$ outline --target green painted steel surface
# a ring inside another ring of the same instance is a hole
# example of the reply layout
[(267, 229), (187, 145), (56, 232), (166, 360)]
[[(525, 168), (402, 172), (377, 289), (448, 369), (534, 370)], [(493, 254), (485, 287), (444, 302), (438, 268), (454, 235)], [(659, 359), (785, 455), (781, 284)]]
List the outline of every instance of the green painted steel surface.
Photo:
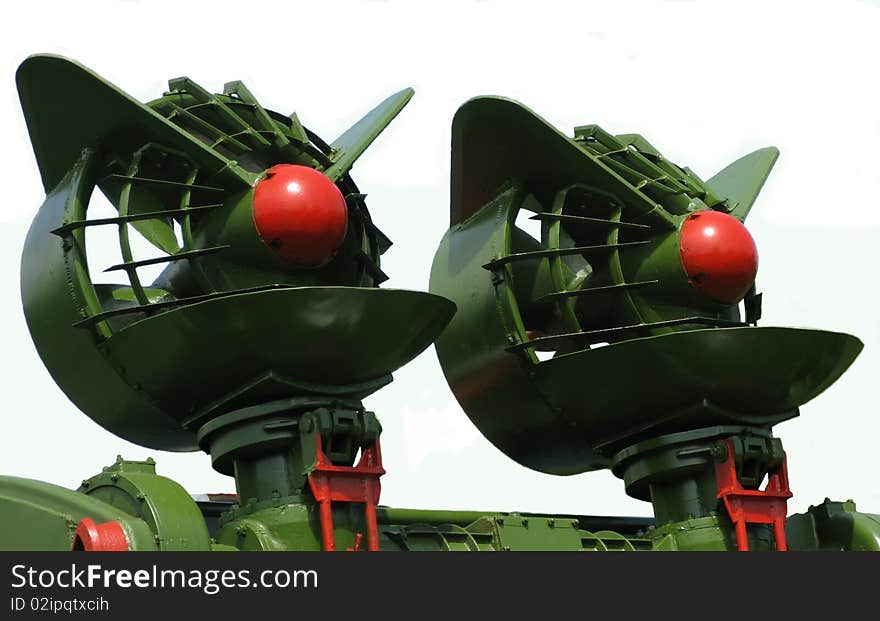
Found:
[[(644, 537), (626, 536), (608, 529), (593, 531), (582, 529), (577, 517), (511, 513), (398, 510), (385, 507), (378, 510), (381, 551), (462, 551), (466, 552), (555, 550), (560, 551), (634, 551), (651, 549), (652, 542)], [(316, 508), (306, 503), (286, 504), (280, 499), (276, 505), (250, 513), (245, 517), (225, 521), (216, 536), (218, 542), (244, 550), (320, 550), (320, 525)], [(333, 512), (337, 549), (347, 549), (354, 545), (353, 533), (364, 531), (362, 511), (355, 505), (340, 504)]]
[(410, 87), (388, 98), (344, 133), (331, 144), (334, 163), (326, 172), (327, 176), (335, 180), (348, 173), (353, 163), (397, 115), (409, 101), (415, 92)]
[(153, 461), (133, 462), (119, 459), (99, 474), (84, 481), (78, 490), (74, 491), (43, 482), (13, 477), (0, 477), (0, 512), (7, 526), (0, 537), (0, 550), (71, 550), (75, 529), (80, 520), (87, 517), (99, 523), (115, 520), (121, 525), (131, 550), (164, 551), (211, 550), (211, 538), (199, 508), (187, 492), (177, 482), (156, 474)]
[(880, 551), (880, 515), (857, 512), (854, 501), (836, 502), (826, 498), (823, 503), (810, 507), (806, 513), (790, 516), (787, 521), (786, 530), (791, 550), (860, 551)]
[(44, 550), (65, 551), (71, 549), (77, 524), (83, 517), (89, 517), (99, 523), (111, 520), (119, 521), (132, 550), (157, 550), (155, 535), (146, 522), (129, 514), (122, 508), (114, 506), (92, 497), (45, 482), (15, 477), (0, 476), (0, 513), (3, 517), (4, 527), (0, 533), (0, 550)]
[(383, 525), (381, 532), (388, 539), (383, 549), (399, 549), (405, 551), (451, 551), (474, 552), (499, 551), (635, 551), (651, 549), (651, 542), (646, 538), (628, 537), (609, 530), (593, 532), (581, 529), (577, 520), (564, 517), (540, 515), (511, 514), (485, 514), (466, 524), (417, 522), (403, 525)]
[(245, 187), (253, 181), (252, 176), (216, 151), (208, 147), (78, 63), (56, 55), (35, 55), (24, 61), (15, 74), (23, 109), (45, 189), (51, 191), (64, 176), (86, 146), (94, 146), (96, 138), (105, 136), (136, 146), (155, 140), (181, 151), (185, 151), (225, 182)]
[[(772, 146), (744, 156), (705, 182), (687, 167), (678, 167), (638, 134), (611, 135), (595, 125), (578, 127), (570, 139), (521, 104), (499, 97), (479, 97), (464, 104), (453, 121), (450, 225), (431, 268), (431, 293), (377, 289), (385, 279), (379, 259), (391, 243), (373, 222), (348, 171), (411, 98), (411, 88), (393, 94), (328, 145), (298, 120), (263, 108), (243, 82), (231, 82), (215, 95), (188, 78), (173, 78), (163, 96), (144, 105), (82, 66), (61, 57), (40, 54), (23, 62), (15, 78), (47, 197), (29, 232), (22, 258), (22, 298), (30, 332), (52, 376), (78, 407), (104, 427), (138, 444), (174, 450), (204, 449), (218, 471), (234, 476), (240, 501), (208, 509), (147, 462), (117, 461), (73, 491), (27, 479), (0, 476), (0, 513), (11, 526), (0, 537), (1, 549), (70, 549), (76, 524), (83, 518), (119, 521), (133, 550), (320, 550), (321, 518), (309, 485), (320, 445), (333, 466), (347, 467), (381, 436), (381, 424), (359, 401), (391, 380), (391, 374), (435, 341), (443, 370), (460, 404), (485, 436), (513, 459), (538, 470), (565, 475), (610, 466), (632, 496), (653, 502), (655, 519), (377, 508), (381, 550), (458, 551), (541, 551), (736, 550), (735, 532), (719, 497), (715, 468), (721, 441), (731, 443), (740, 483), (752, 490), (785, 459), (769, 429), (834, 383), (863, 347), (849, 334), (757, 326), (761, 298), (753, 286), (739, 308), (705, 299), (688, 282), (680, 254), (681, 225), (694, 211), (717, 210), (744, 221), (779, 154)], [(348, 207), (349, 227), (339, 252), (317, 267), (291, 266), (261, 241), (253, 220), (253, 188), (270, 166), (291, 162), (319, 170), (337, 184)], [(880, 548), (880, 517), (829, 500), (787, 521), (789, 546), (801, 550), (875, 550)], [(125, 275), (120, 285), (92, 284), (86, 234), (93, 225), (116, 228), (122, 262), (106, 268)], [(337, 549), (350, 549), (367, 530), (363, 504), (336, 501), (331, 508)], [(92, 218), (87, 205), (97, 187), (119, 212), (115, 218)], [(749, 526), (750, 549), (773, 549), (777, 543), (767, 526)], [(137, 232), (163, 254), (146, 260), (135, 256), (130, 239)], [(154, 283), (141, 282), (138, 268), (168, 264)], [(541, 234), (527, 234), (522, 219), (536, 220)]]
[[(244, 551), (283, 551), (287, 550), (320, 551), (322, 545), (320, 523), (317, 505), (312, 502), (285, 503), (284, 499), (278, 499), (274, 506), (248, 511), (246, 515), (223, 522), (215, 538), (218, 543), (233, 546)], [(334, 531), (337, 549), (342, 550), (353, 547), (356, 533), (365, 533), (365, 528), (362, 505), (337, 503), (333, 508)]]
[[(275, 498), (262, 507), (228, 509), (219, 529), (210, 540), (195, 504), (175, 482), (156, 475), (152, 463), (118, 461), (75, 491), (28, 479), (0, 476), (0, 509), (8, 526), (0, 540), (0, 550), (70, 550), (75, 526), (85, 516), (98, 521), (119, 520), (133, 550), (319, 550), (321, 545), (317, 506), (307, 498)], [(564, 551), (731, 550), (736, 548), (728, 521), (722, 515), (690, 518), (656, 527), (646, 519), (498, 512), (419, 510), (379, 507), (378, 512), (382, 551), (505, 551), (556, 550)], [(880, 550), (880, 516), (856, 512), (854, 503), (827, 502), (788, 519), (787, 532), (791, 550)], [(334, 506), (335, 533), (339, 550), (353, 546), (355, 533), (364, 531), (363, 512), (358, 505), (341, 503)], [(751, 549), (773, 549), (773, 543), (765, 529), (750, 531)]]
[[(387, 98), (330, 146), (300, 124), (299, 118), (265, 110), (241, 82), (227, 83), (222, 94), (212, 94), (187, 77), (172, 79), (164, 96), (144, 105), (77, 63), (57, 56), (41, 55), (27, 59), (16, 74), (22, 105), (48, 196), (30, 229), (22, 260), (22, 296), (28, 324), (40, 354), (58, 384), (86, 414), (117, 435), (146, 446), (171, 450), (194, 450), (196, 428), (213, 415), (279, 398), (324, 392), (361, 397), (389, 381), (390, 373), (428, 347), (455, 311), (453, 303), (428, 293), (376, 289), (386, 277), (379, 268), (380, 256), (392, 243), (373, 225), (362, 196), (348, 174), (350, 167), (408, 102), (413, 93), (410, 88)], [(261, 240), (253, 222), (253, 186), (272, 165), (287, 162), (317, 168), (336, 182), (348, 205), (349, 225), (343, 245), (331, 259), (313, 268), (286, 262)], [(117, 227), (122, 261), (105, 269), (124, 273), (129, 283), (95, 286), (89, 273), (87, 233), (94, 226)], [(118, 211), (118, 218), (93, 218), (87, 208), (95, 187), (101, 189)], [(142, 260), (133, 254), (130, 236), (138, 231), (166, 255)], [(142, 283), (137, 269), (162, 262), (168, 265), (152, 285)]]
[[(74, 527), (81, 517), (91, 517), (97, 521), (119, 520), (135, 550), (320, 550), (321, 544), (317, 506), (307, 498), (279, 498), (228, 510), (212, 540), (208, 540), (204, 522), (192, 501), (175, 482), (156, 475), (152, 462), (130, 462), (121, 460), (88, 480), (75, 492), (44, 483), (9, 477), (0, 478), (0, 505), (12, 524), (22, 521), (39, 526), (0, 540), (1, 549), (70, 549)], [(632, 536), (636, 529), (644, 530), (644, 520), (633, 520), (633, 525), (619, 518), (538, 515), (525, 513), (490, 513), (475, 511), (430, 511), (381, 507), (377, 510), (383, 550), (444, 551), (569, 550), (650, 550), (651, 542), (644, 536)], [(364, 531), (363, 510), (358, 504), (340, 503), (334, 506), (333, 516), (338, 549), (353, 546), (355, 533)], [(623, 527), (629, 536), (604, 527)]]
[(142, 462), (125, 461), (118, 456), (116, 462), (98, 474), (84, 481), (78, 491), (91, 498), (97, 499), (145, 522), (154, 536), (154, 547), (160, 551), (203, 551), (211, 549), (211, 539), (201, 512), (189, 494), (175, 481), (156, 474), (155, 464), (152, 459)]
[[(447, 378), (462, 407), (489, 440), (514, 459), (536, 469), (565, 475), (607, 465), (607, 459), (592, 449), (623, 436), (659, 432), (679, 426), (694, 427), (725, 421), (774, 424), (796, 414), (794, 410), (826, 389), (845, 371), (863, 347), (855, 336), (825, 331), (762, 327), (699, 329), (629, 339), (599, 347), (559, 353), (543, 362), (526, 350), (512, 351), (508, 348), (526, 340), (527, 325), (517, 311), (515, 283), (494, 279), (482, 266), (496, 257), (500, 243), (492, 228), (498, 212), (489, 206), (446, 235), (435, 258), (431, 280), (432, 291), (456, 301), (460, 309), (435, 345)], [(625, 389), (621, 377), (632, 386)]]
[(450, 224), (454, 225), (468, 218), (490, 200), (500, 186), (512, 179), (517, 179), (530, 187), (541, 202), (549, 201), (558, 189), (574, 183), (600, 186), (607, 183), (610, 191), (616, 193), (639, 214), (639, 220), (671, 228), (672, 222), (666, 213), (649, 197), (626, 182), (597, 158), (587, 156), (580, 147), (522, 104), (502, 97), (477, 97), (462, 105), (453, 119), (452, 135), (451, 190)]
[[(65, 219), (84, 213), (95, 165), (94, 153), (87, 150), (65, 177), (49, 194), (32, 225), (22, 255), (21, 288), (25, 316), (37, 350), (55, 381), (75, 404), (103, 427), (135, 442), (149, 446), (162, 445), (170, 449), (187, 449), (191, 446), (190, 434), (181, 428), (174, 432), (176, 423), (127, 382), (97, 348), (95, 336), (90, 331), (72, 327), (98, 305), (97, 295), (88, 277), (83, 231), (75, 232), (69, 245), (49, 231), (61, 225)], [(104, 327), (98, 323), (96, 330), (104, 333)]]
[(741, 220), (745, 220), (779, 155), (779, 151), (773, 147), (769, 147), (754, 152), (743, 157), (734, 162), (708, 180), (706, 184), (721, 196), (729, 197), (733, 203), (730, 214)]
[[(797, 409), (831, 385), (861, 352), (862, 342), (850, 335), (813, 330), (755, 327), (761, 298), (753, 290), (745, 297), (745, 321), (736, 305), (719, 304), (700, 295), (687, 279), (680, 254), (680, 227), (689, 214), (710, 208), (744, 218), (777, 157), (771, 147), (743, 158), (705, 183), (689, 169), (669, 162), (640, 135), (612, 136), (595, 125), (576, 128), (574, 138), (566, 137), (522, 105), (504, 98), (482, 97), (464, 103), (453, 121), (451, 227), (441, 242), (432, 266), (430, 290), (457, 303), (458, 312), (435, 346), (449, 384), (466, 413), (489, 440), (519, 463), (547, 473), (570, 474), (605, 467), (615, 451), (640, 439), (675, 431), (729, 423), (769, 426), (797, 415)], [(523, 215), (541, 221), (541, 238), (530, 236), (521, 225)]]
[(454, 304), (437, 296), (419, 292), (339, 287), (281, 287), (193, 303), (135, 321), (98, 341), (90, 330), (74, 326), (99, 305), (99, 291), (108, 296), (107, 287), (95, 289), (88, 278), (83, 236), (75, 236), (71, 245), (49, 232), (84, 210), (94, 156), (88, 151), (46, 200), (31, 228), (22, 260), (22, 296), (28, 323), (39, 352), (56, 381), (82, 410), (112, 432), (140, 444), (174, 450), (193, 450), (194, 432), (182, 428), (181, 421), (236, 389), (271, 373), (294, 383), (339, 387), (361, 384), (387, 375), (427, 347), (454, 313)]
[(292, 386), (301, 385), (344, 393), (346, 387), (377, 381), (412, 359), (432, 342), (454, 312), (454, 305), (445, 299), (425, 293), (379, 289), (314, 287), (281, 289), (228, 296), (183, 307), (139, 321), (105, 341), (100, 348), (110, 360), (120, 361), (126, 370), (126, 377), (162, 408), (180, 420), (224, 397), (229, 391), (270, 373), (276, 376), (264, 395), (258, 387), (250, 393), (247, 401), (255, 403), (283, 396), (284, 379)]

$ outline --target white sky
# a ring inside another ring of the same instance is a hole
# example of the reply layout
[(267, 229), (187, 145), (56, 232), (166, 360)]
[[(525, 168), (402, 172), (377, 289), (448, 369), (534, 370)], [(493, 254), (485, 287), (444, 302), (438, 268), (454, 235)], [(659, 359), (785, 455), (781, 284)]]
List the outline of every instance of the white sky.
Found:
[[(877, 2), (553, 2), (334, 2), (190, 3), (157, 1), (14, 3), (5, 9), (7, 27), (0, 41), (0, 114), (5, 205), (0, 215), (0, 290), (7, 293), (0, 310), (4, 433), (0, 434), (0, 473), (38, 478), (73, 487), (121, 454), (128, 458), (156, 457), (159, 471), (195, 492), (232, 491), (233, 481), (213, 472), (205, 454), (173, 454), (139, 448), (105, 432), (71, 405), (47, 374), (31, 343), (20, 307), (18, 287), (19, 258), (25, 232), (44, 195), (18, 103), (13, 76), (18, 63), (33, 52), (55, 52), (77, 59), (143, 101), (161, 95), (168, 78), (186, 75), (216, 92), (229, 80), (242, 79), (265, 106), (285, 113), (296, 110), (303, 122), (329, 142), (389, 93), (413, 85), (417, 96), (357, 164), (353, 172), (377, 224), (396, 242), (382, 260), (391, 287), (426, 289), (434, 250), (448, 223), (449, 124), (458, 104), (477, 94), (499, 94), (519, 99), (567, 133), (575, 125), (595, 123), (614, 133), (641, 132), (668, 157), (707, 178), (740, 155), (773, 143), (783, 153), (748, 222), (760, 251), (759, 287), (765, 292), (763, 325), (806, 326), (851, 332), (865, 341), (865, 352), (835, 387), (802, 408), (802, 417), (776, 428), (788, 452), (794, 511), (827, 497), (856, 499), (861, 509), (880, 513), (880, 489), (875, 480), (880, 419), (874, 386), (880, 370), (880, 286), (875, 271), (880, 225), (880, 98), (876, 79), (880, 17)], [(563, 478), (529, 472), (497, 452), (473, 427), (453, 399), (431, 349), (396, 374), (396, 381), (366, 402), (383, 421), (383, 503), (397, 506), (650, 515), (650, 505), (626, 498), (622, 483), (606, 472)]]

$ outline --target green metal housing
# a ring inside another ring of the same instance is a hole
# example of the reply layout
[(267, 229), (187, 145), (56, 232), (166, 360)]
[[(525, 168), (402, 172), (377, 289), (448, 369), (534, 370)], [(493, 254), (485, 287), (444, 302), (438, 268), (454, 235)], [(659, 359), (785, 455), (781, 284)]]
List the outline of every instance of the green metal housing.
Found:
[[(556, 474), (571, 474), (609, 466), (613, 453), (638, 440), (670, 432), (731, 423), (767, 427), (797, 415), (798, 407), (821, 393), (842, 374), (863, 346), (854, 336), (826, 331), (755, 327), (761, 297), (753, 291), (744, 299), (745, 318), (736, 305), (725, 306), (699, 296), (685, 277), (678, 250), (681, 224), (692, 213), (713, 208), (744, 219), (776, 157), (773, 148), (750, 154), (704, 184), (691, 170), (673, 165), (639, 135), (612, 136), (594, 125), (576, 129), (574, 139), (564, 136), (524, 106), (504, 98), (484, 97), (466, 102), (453, 120), (451, 225), (436, 254), (431, 274), (431, 291), (455, 301), (459, 310), (435, 345), (448, 382), (467, 415), (494, 445), (524, 466)], [(541, 239), (535, 239), (517, 224), (525, 216), (541, 222)]]
[[(173, 78), (163, 96), (144, 105), (73, 60), (39, 54), (23, 62), (15, 78), (47, 197), (29, 231), (22, 256), (21, 283), (24, 312), (38, 352), (57, 383), (78, 408), (109, 431), (140, 445), (165, 450), (205, 450), (216, 470), (235, 479), (236, 494), (194, 496), (156, 471), (155, 463), (117, 460), (74, 490), (30, 479), (0, 476), (0, 514), (11, 527), (0, 532), (0, 550), (68, 550), (85, 548), (79, 528), (87, 520), (120, 529), (127, 550), (256, 550), (521, 551), (774, 550), (784, 538), (793, 550), (880, 550), (880, 516), (858, 512), (853, 501), (822, 503), (784, 522), (742, 522), (730, 508), (785, 472), (785, 452), (771, 428), (834, 383), (863, 347), (851, 334), (759, 326), (761, 296), (753, 286), (739, 306), (708, 301), (690, 286), (678, 253), (682, 224), (691, 214), (712, 209), (744, 221), (779, 153), (771, 147), (746, 155), (706, 181), (666, 159), (640, 135), (611, 135), (596, 126), (579, 127), (569, 139), (521, 104), (493, 96), (465, 102), (453, 121), (451, 219), (432, 266), (430, 293), (382, 289), (381, 256), (392, 244), (373, 222), (349, 173), (354, 163), (411, 99), (412, 89), (393, 94), (328, 145), (292, 115), (265, 110), (242, 82), (231, 82), (215, 95), (188, 78)], [(542, 472), (568, 474), (609, 467), (633, 497), (653, 503), (654, 518), (403, 509), (377, 505), (382, 469), (379, 420), (361, 401), (392, 380), (392, 373), (435, 342), (442, 368), (459, 403), (483, 434), (513, 460)], [(254, 188), (274, 164), (312, 167), (337, 185), (349, 211), (345, 240), (330, 260), (313, 267), (291, 264), (261, 240), (253, 218)], [(94, 226), (116, 229), (121, 260), (104, 271), (122, 273), (119, 285), (95, 284), (90, 271), (87, 245)], [(88, 208), (97, 188), (119, 212), (113, 218), (95, 217)], [(132, 240), (138, 234), (155, 247), (158, 256), (136, 257)], [(151, 283), (143, 280), (139, 269), (166, 266)], [(533, 237), (523, 226), (528, 217), (542, 230)]]
[[(390, 97), (329, 147), (296, 119), (265, 111), (239, 82), (227, 84), (224, 95), (212, 95), (187, 78), (172, 80), (166, 96), (144, 106), (76, 63), (54, 56), (34, 56), (24, 62), (16, 75), (25, 115), (48, 195), (29, 232), (22, 259), (22, 298), (29, 327), (40, 354), (58, 384), (85, 413), (112, 432), (142, 445), (168, 450), (195, 450), (197, 427), (211, 417), (236, 408), (294, 394), (336, 394), (362, 397), (389, 381), (391, 373), (430, 345), (455, 310), (450, 301), (426, 293), (377, 289), (383, 278), (378, 257), (391, 244), (368, 217), (363, 198), (348, 175), (352, 163), (411, 97), (411, 89)], [(265, 169), (283, 161), (316, 166), (335, 181), (347, 198), (351, 217), (345, 244), (329, 263), (310, 269), (288, 264), (258, 238), (251, 210), (253, 187)], [(124, 272), (128, 284), (94, 285), (88, 271), (86, 235), (92, 226), (117, 227), (123, 262), (106, 270)], [(89, 198), (97, 186), (120, 212), (116, 219), (88, 218)], [(168, 255), (139, 261), (131, 256), (130, 226)], [(170, 266), (149, 287), (139, 281), (138, 269), (158, 262)]]
[[(227, 500), (195, 502), (170, 480), (153, 474), (152, 463), (124, 462), (115, 464), (74, 491), (38, 481), (0, 476), (0, 508), (12, 524), (28, 524), (0, 542), (4, 550), (70, 550), (77, 521), (87, 516), (99, 521), (116, 520), (123, 526), (132, 550), (320, 550), (320, 533), (317, 513), (306, 503), (282, 503), (246, 513)], [(724, 517), (692, 518), (658, 527), (653, 519), (498, 512), (423, 510), (378, 507), (382, 551), (619, 551), (736, 550), (733, 540), (723, 535)], [(857, 512), (854, 503), (826, 500), (805, 513), (789, 516), (786, 528), (790, 550), (830, 550), (880, 551), (880, 516)], [(337, 522), (346, 526), (335, 531), (341, 542), (351, 547), (354, 532), (364, 527), (354, 506), (337, 509)], [(755, 549), (770, 549), (773, 545), (767, 536), (757, 533), (752, 542)], [(129, 473), (112, 478), (119, 468), (121, 473), (130, 468), (145, 469), (133, 482)], [(98, 478), (97, 493), (86, 493)]]

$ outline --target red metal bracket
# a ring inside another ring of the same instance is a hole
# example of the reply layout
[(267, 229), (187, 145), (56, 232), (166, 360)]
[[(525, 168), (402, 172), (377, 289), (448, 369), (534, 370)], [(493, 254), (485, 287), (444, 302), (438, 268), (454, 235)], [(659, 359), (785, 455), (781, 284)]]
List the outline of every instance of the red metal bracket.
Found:
[(768, 482), (764, 490), (749, 490), (742, 487), (736, 473), (734, 446), (732, 440), (728, 439), (724, 441), (727, 449), (725, 459), (716, 463), (716, 477), (718, 485), (718, 498), (723, 500), (728, 513), (735, 527), (738, 551), (749, 551), (746, 525), (752, 523), (773, 525), (773, 531), (777, 551), (787, 551), (785, 524), (787, 512), (787, 500), (792, 497), (789, 484), (785, 457), (778, 470), (768, 474)]
[[(361, 457), (355, 466), (340, 466), (332, 464), (323, 451), (321, 438), (319, 434), (316, 439), (316, 450), (317, 460), (315, 469), (307, 476), (313, 494), (319, 505), (323, 551), (335, 551), (335, 541), (332, 514), (332, 502), (364, 502), (367, 534), (367, 551), (379, 551), (379, 541), (376, 512), (381, 488), (379, 478), (386, 473), (382, 466), (380, 445), (378, 438), (370, 445), (362, 449)], [(359, 551), (363, 536), (360, 532), (355, 535), (355, 544), (351, 551)]]

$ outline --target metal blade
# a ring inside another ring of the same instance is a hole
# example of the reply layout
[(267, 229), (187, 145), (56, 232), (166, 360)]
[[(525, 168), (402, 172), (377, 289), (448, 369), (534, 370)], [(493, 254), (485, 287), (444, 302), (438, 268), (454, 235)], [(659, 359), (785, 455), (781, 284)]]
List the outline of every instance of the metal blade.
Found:
[(706, 185), (714, 192), (736, 204), (729, 213), (741, 221), (745, 220), (779, 155), (778, 149), (774, 147), (766, 147), (742, 157), (730, 164), (707, 181)]
[(334, 164), (324, 172), (329, 178), (335, 181), (348, 173), (355, 161), (398, 114), (410, 100), (414, 93), (413, 88), (407, 88), (389, 97), (373, 109), (332, 143)]

